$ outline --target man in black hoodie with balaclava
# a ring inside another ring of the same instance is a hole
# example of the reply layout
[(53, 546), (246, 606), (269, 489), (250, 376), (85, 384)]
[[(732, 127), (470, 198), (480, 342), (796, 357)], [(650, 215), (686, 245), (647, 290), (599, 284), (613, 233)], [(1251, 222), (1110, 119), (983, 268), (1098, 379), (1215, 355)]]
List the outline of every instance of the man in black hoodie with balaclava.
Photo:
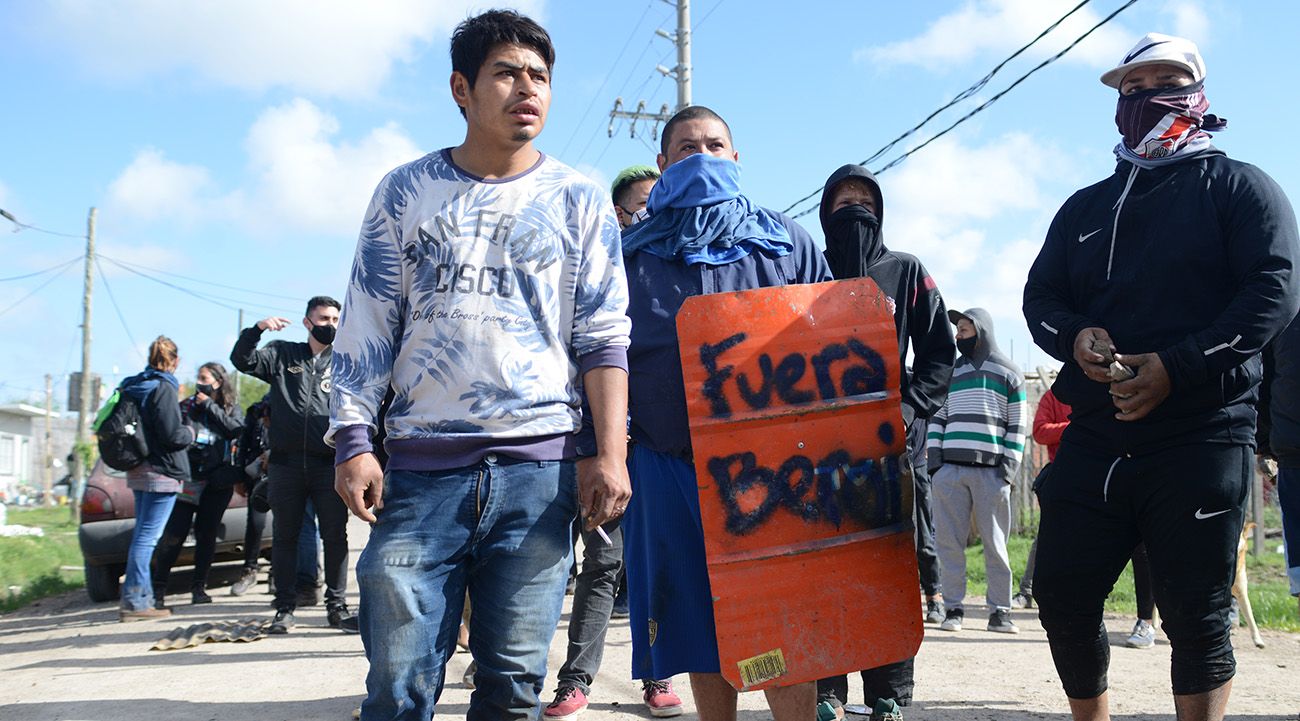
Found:
[(1064, 364), (1052, 392), (1073, 410), (1051, 471), (1038, 489), (1041, 516), (1033, 594), (1073, 716), (1080, 721), (1108, 718), (1108, 642), (1102, 618), (1105, 598), (1139, 541), (1146, 544), (1162, 626), (1171, 643), (1171, 683), (1178, 720), (1194, 721), (1223, 719), (1235, 669), (1228, 618), (1235, 563), (1253, 460), (1261, 349), (1290, 322), (1297, 312), (1297, 226), (1292, 206), (1276, 183), (1259, 168), (1231, 159), (1211, 144), (1209, 132), (1223, 129), (1227, 122), (1207, 113), (1205, 62), (1191, 40), (1150, 33), (1100, 80), (1118, 91), (1116, 123), (1123, 140), (1113, 149), (1119, 161), (1113, 175), (1075, 193), (1059, 210), (1027, 278), (1023, 310), (1035, 343)]
[[(906, 368), (909, 344), (915, 357), (910, 370), (903, 373), (900, 381), (904, 419), (909, 428), (909, 444), (914, 437), (923, 445), (926, 420), (944, 405), (954, 362), (955, 344), (942, 296), (924, 266), (912, 255), (889, 250), (883, 243), (883, 196), (877, 180), (864, 166), (846, 164), (834, 172), (825, 184), (819, 215), (826, 240), (826, 260), (836, 280), (869, 277), (881, 288), (895, 317), (901, 368)], [(938, 581), (938, 561), (934, 548), (929, 479), (923, 466), (914, 469), (918, 558), (929, 612), (937, 614), (942, 601)], [(912, 696), (914, 658), (861, 672), (867, 706), (909, 705)], [(847, 675), (818, 681), (818, 702), (828, 702), (839, 710), (847, 700)], [(887, 712), (882, 706), (877, 716), (885, 719)], [(913, 426), (920, 426), (920, 433), (910, 432)]]

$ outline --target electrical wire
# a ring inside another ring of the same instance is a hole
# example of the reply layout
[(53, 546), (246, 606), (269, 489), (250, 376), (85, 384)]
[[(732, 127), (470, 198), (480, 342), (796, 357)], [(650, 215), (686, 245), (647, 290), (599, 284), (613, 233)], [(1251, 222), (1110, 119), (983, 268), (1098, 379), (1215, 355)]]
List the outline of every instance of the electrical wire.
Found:
[(82, 259), (85, 256), (78, 256), (71, 259), (45, 269), (31, 273), (3, 278), (0, 278), (0, 282), (5, 282), (16, 281), (39, 276), (52, 271), (61, 269), (65, 266), (70, 265)]
[(66, 263), (59, 272), (55, 274), (12, 304), (0, 311), (0, 317), (12, 310), (59, 278), (71, 268), (74, 263)]
[[(104, 258), (124, 270), (209, 303), (237, 312), (242, 308), (227, 303), (243, 304), (242, 300), (219, 295), (198, 292), (156, 277), (109, 258)], [(279, 313), (293, 314), (295, 311), (268, 306), (261, 306), (250, 304), (244, 306), (259, 310), (269, 310)]]
[[(1098, 29), (1139, 0), (1130, 0), (1105, 17), (1059, 52), (1043, 61), (1019, 77), (1006, 88), (916, 147), (909, 150), (873, 173), (878, 175), (898, 165), (906, 159), (992, 105), (1029, 77), (1062, 57)], [(1012, 59), (1022, 53), (1091, 0), (1083, 0), (1027, 44), (1002, 61), (982, 79), (960, 94), (947, 104), (929, 115), (926, 119), (885, 146), (860, 164), (865, 165), (881, 156), (900, 141), (914, 133), (931, 119), (957, 102), (967, 99), (980, 89), (1004, 66)], [(797, 206), (817, 196), (823, 189), (818, 188), (788, 206), (783, 212), (787, 213)], [(792, 216), (796, 218), (809, 214), (819, 206), (814, 205)]]
[(188, 281), (200, 283), (231, 290), (285, 300), (298, 301), (300, 297), (273, 293), (235, 286), (178, 274), (171, 271), (147, 266), (136, 262), (119, 260), (101, 253), (98, 256), (116, 263), (132, 266), (138, 269), (165, 274)]
[(560, 157), (566, 157), (566, 153), (607, 84), (636, 34), (640, 29), (642, 23), (653, 5), (654, 0), (649, 1), (640, 17), (632, 26), (632, 29), (625, 41), (616, 59), (610, 66), (598, 89), (594, 92), (588, 105), (582, 114), (583, 121), (576, 124), (573, 132), (560, 151)]
[(33, 225), (18, 221), (13, 215), (6, 211), (0, 210), (0, 216), (10, 221), (16, 226), (13, 232), (16, 233), (22, 230), (30, 230), (54, 236), (81, 239), (85, 239), (86, 235), (82, 234), (78, 235), (52, 231)]
[(112, 290), (107, 277), (98, 258), (96, 258), (95, 265), (111, 303), (124, 330), (133, 350), (140, 356), (142, 360), (147, 360), (140, 350), (140, 346), (136, 341), (131, 332), (124, 316)]

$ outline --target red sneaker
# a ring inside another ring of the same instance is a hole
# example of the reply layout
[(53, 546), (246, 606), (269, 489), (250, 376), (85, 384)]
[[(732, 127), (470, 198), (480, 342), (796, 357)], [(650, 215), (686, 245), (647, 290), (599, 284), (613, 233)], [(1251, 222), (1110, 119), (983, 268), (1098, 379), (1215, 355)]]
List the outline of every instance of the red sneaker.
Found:
[(547, 706), (544, 711), (544, 718), (556, 721), (572, 721), (577, 718), (578, 714), (587, 708), (588, 704), (587, 696), (576, 686), (562, 686), (557, 691), (554, 701)]
[(682, 714), (683, 710), (681, 698), (673, 692), (671, 680), (645, 680), (641, 683), (643, 687), (643, 700), (653, 717), (674, 717)]

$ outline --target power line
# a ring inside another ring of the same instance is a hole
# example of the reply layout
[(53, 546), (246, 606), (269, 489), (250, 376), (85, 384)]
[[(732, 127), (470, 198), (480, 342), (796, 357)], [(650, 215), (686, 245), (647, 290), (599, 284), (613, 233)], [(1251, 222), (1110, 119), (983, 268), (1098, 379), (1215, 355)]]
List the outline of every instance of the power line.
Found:
[(0, 316), (4, 315), (15, 308), (29, 298), (49, 285), (60, 277), (75, 264), (75, 259), (73, 263), (65, 264), (61, 270), (9, 306), (0, 311)]
[(98, 270), (111, 303), (132, 347), (141, 358), (145, 360), (139, 345), (134, 338), (108, 281), (107, 277), (98, 258), (95, 261), (96, 270)]
[(234, 311), (238, 312), (241, 308), (227, 303), (243, 304), (247, 307), (263, 310), (269, 310), (279, 313), (293, 313), (294, 311), (268, 306), (245, 304), (242, 300), (213, 294), (203, 293), (181, 286), (143, 272), (110, 258), (106, 258), (110, 262), (127, 271), (209, 303)]
[[(1130, 0), (1105, 17), (1058, 53), (1048, 58), (1018, 78), (1009, 86), (918, 146), (909, 150), (873, 173), (878, 175), (899, 164), (906, 159), (992, 105), (1029, 77), (1062, 57), (1098, 29), (1139, 0)], [(1027, 44), (1001, 62), (983, 78), (942, 107), (932, 113), (924, 120), (886, 145), (860, 164), (864, 165), (878, 158), (899, 142), (914, 133), (931, 119), (954, 104), (970, 97), (984, 87), (991, 78), (1011, 60), (1025, 51), (1091, 0), (1083, 0)], [(782, 212), (787, 212), (823, 191), (819, 188), (791, 204)], [(811, 212), (818, 206), (812, 206), (791, 217), (798, 218)]]
[(0, 217), (3, 217), (11, 222), (16, 226), (13, 232), (18, 232), (22, 230), (30, 230), (55, 236), (79, 239), (83, 239), (87, 236), (83, 234), (70, 234), (48, 230), (40, 227), (19, 221), (9, 212), (0, 209)]
[(611, 64), (600, 85), (592, 96), (588, 105), (581, 115), (583, 120), (576, 124), (573, 131), (560, 152), (560, 156), (565, 158), (565, 154), (575, 138), (605, 87), (639, 29), (642, 23), (653, 5), (653, 0), (647, 3), (640, 17), (633, 25), (631, 31), (625, 41), (615, 61)]
[(0, 282), (5, 282), (16, 281), (34, 277), (63, 268), (80, 260), (84, 256), (78, 256), (71, 259), (42, 270), (27, 274), (3, 278), (0, 278)]
[(291, 296), (272, 293), (225, 284), (198, 278), (181, 275), (168, 270), (160, 269), (129, 261), (124, 261), (112, 258), (100, 253), (99, 256), (114, 262), (127, 265), (140, 269), (154, 272), (167, 274), (185, 280), (210, 285), (221, 288), (274, 298), (296, 301), (301, 299), (297, 296)]

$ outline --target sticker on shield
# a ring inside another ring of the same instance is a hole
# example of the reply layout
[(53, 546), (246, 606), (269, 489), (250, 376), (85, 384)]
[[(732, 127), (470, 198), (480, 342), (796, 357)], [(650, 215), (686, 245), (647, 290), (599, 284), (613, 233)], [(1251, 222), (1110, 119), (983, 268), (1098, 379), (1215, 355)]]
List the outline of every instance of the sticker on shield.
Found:
[(912, 520), (913, 492), (899, 393), (900, 365), (894, 320), (886, 297), (870, 279), (859, 279), (698, 296), (687, 300), (676, 317), (722, 673), (734, 687), (744, 690), (790, 685), (903, 660), (915, 655), (922, 633)]

